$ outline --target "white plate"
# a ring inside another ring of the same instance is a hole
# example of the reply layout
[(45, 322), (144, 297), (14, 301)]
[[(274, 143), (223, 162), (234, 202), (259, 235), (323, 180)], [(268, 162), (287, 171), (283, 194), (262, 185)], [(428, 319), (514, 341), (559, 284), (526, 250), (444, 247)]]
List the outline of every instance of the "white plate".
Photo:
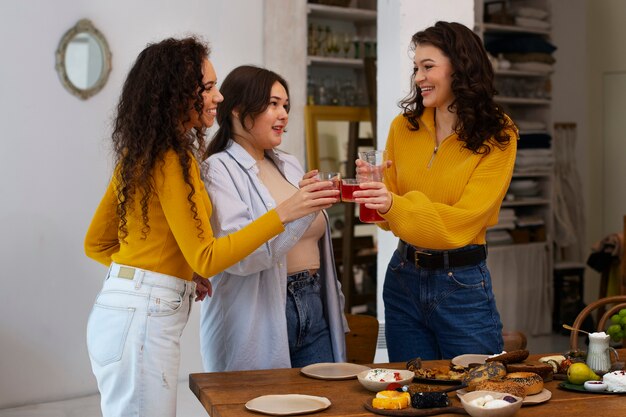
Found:
[(296, 394), (287, 394), (285, 395), (266, 395), (255, 398), (249, 401), (245, 405), (246, 409), (256, 412), (272, 415), (280, 415), (278, 416), (306, 414), (323, 410), (330, 407), (331, 403), (326, 397), (322, 397)]
[[(529, 405), (542, 403), (548, 401), (552, 395), (551, 391), (544, 388), (541, 392), (533, 395), (529, 395), (524, 398), (521, 405)], [(468, 392), (464, 389), (456, 391), (459, 397), (464, 395)]]
[(451, 364), (460, 366), (467, 367), (471, 364), (484, 364), (486, 359), (491, 355), (481, 354), (465, 354), (454, 357), (451, 361)]
[(340, 363), (319, 363), (306, 366), (301, 369), (301, 373), (309, 377), (326, 380), (334, 380), (351, 379), (356, 378), (359, 373), (365, 370), (369, 370), (372, 368), (362, 365), (342, 362)]

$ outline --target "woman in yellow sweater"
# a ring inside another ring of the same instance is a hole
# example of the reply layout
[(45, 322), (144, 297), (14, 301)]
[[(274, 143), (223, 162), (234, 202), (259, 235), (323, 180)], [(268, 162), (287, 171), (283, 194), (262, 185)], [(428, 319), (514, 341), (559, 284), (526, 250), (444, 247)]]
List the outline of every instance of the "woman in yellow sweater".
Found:
[(92, 366), (101, 395), (101, 406), (104, 417), (127, 415), (140, 416), (175, 416), (180, 337), (188, 319), (193, 297), (205, 298), (209, 282), (199, 276), (213, 276), (249, 255), (259, 246), (284, 230), (283, 224), (328, 207), (336, 201), (336, 192), (323, 190), (330, 182), (321, 182), (304, 186), (290, 198), (237, 232), (218, 238), (214, 236), (210, 222), (212, 207), (203, 183), (196, 156), (205, 152), (204, 130), (213, 124), (217, 106), (223, 99), (216, 85), (216, 75), (208, 56), (208, 47), (194, 38), (170, 39), (150, 45), (140, 53), (125, 82), (117, 109), (112, 138), (116, 157), (114, 174), (90, 225), (85, 241), (85, 250), (88, 256), (109, 267), (102, 290), (98, 295), (87, 325), (87, 343)]
[[(486, 267), (486, 228), (497, 223), (499, 209), (512, 176), (518, 136), (516, 127), (494, 101), (493, 70), (479, 37), (466, 27), (457, 23), (439, 22), (413, 36), (414, 62), (411, 94), (400, 103), (403, 112), (392, 122), (386, 146), (390, 163), (383, 182), (362, 183), (363, 190), (354, 193), (356, 201), (378, 211), (386, 222), (379, 224), (400, 238), (399, 245), (389, 264), (384, 284), (385, 326), (390, 361), (402, 361), (417, 357), (424, 359), (450, 358), (465, 353), (498, 353), (502, 351), (501, 323), (494, 299), (489, 272)], [(357, 171), (368, 170), (363, 161), (357, 160)]]

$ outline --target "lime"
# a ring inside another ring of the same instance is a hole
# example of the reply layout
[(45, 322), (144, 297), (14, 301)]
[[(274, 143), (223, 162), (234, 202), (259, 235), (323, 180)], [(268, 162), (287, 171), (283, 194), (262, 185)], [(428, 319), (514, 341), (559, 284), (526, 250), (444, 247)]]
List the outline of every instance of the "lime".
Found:
[(621, 309), (618, 314), (620, 315), (618, 316), (625, 317), (626, 315), (626, 308), (622, 309)]
[(619, 314), (613, 314), (610, 319), (611, 323), (616, 324), (620, 324), (621, 316), (617, 315)]
[(571, 364), (567, 372), (568, 381), (573, 384), (577, 385), (581, 385), (585, 382), (589, 380), (598, 380), (601, 378), (593, 372), (585, 363), (580, 362), (576, 362)]

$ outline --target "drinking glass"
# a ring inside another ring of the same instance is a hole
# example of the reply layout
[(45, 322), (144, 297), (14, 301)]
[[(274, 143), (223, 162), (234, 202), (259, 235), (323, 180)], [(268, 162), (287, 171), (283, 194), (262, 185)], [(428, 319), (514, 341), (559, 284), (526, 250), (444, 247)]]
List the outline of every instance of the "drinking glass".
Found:
[(328, 189), (335, 189), (341, 191), (341, 174), (338, 172), (334, 172), (320, 171), (316, 174), (316, 178), (322, 181), (332, 181), (332, 186)]
[[(360, 171), (357, 177), (358, 183), (373, 182), (381, 182), (383, 179), (384, 170), (387, 164), (386, 151), (384, 150), (374, 150), (372, 151), (367, 151), (359, 152), (359, 158), (367, 164), (366, 169), (360, 168)], [(359, 219), (365, 223), (372, 223), (383, 222), (385, 221), (378, 213), (375, 209), (368, 208), (363, 204), (359, 204)]]
[(342, 179), (341, 184), (341, 200), (344, 202), (354, 202), (353, 192), (359, 189), (359, 184), (357, 179)]

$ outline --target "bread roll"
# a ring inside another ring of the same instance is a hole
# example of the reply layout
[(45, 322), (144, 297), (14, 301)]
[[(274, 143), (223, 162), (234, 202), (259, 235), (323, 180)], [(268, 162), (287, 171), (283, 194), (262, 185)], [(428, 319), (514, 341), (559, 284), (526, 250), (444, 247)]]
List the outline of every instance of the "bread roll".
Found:
[(532, 372), (537, 374), (542, 377), (543, 381), (546, 382), (553, 380), (554, 369), (550, 364), (537, 361), (527, 361), (520, 363), (508, 364), (506, 367), (507, 373), (526, 372)]
[(498, 362), (489, 362), (477, 367), (470, 370), (467, 375), (462, 381), (470, 385), (474, 385), (478, 383), (489, 379), (493, 379), (503, 377), (506, 373), (506, 368), (502, 363)]
[(538, 374), (531, 372), (516, 372), (508, 374), (504, 377), (504, 380), (513, 381), (522, 385), (526, 392), (526, 395), (532, 395), (540, 393), (543, 389), (544, 385), (543, 380)]
[(515, 351), (505, 352), (496, 356), (488, 358), (484, 361), (489, 362), (497, 361), (495, 362), (501, 362), (504, 364), (516, 363), (524, 361), (529, 355), (529, 350), (513, 350)]
[(514, 381), (508, 380), (486, 380), (472, 386), (473, 390), (481, 390), (492, 391), (510, 394), (524, 399), (526, 395), (526, 391), (522, 385)]

